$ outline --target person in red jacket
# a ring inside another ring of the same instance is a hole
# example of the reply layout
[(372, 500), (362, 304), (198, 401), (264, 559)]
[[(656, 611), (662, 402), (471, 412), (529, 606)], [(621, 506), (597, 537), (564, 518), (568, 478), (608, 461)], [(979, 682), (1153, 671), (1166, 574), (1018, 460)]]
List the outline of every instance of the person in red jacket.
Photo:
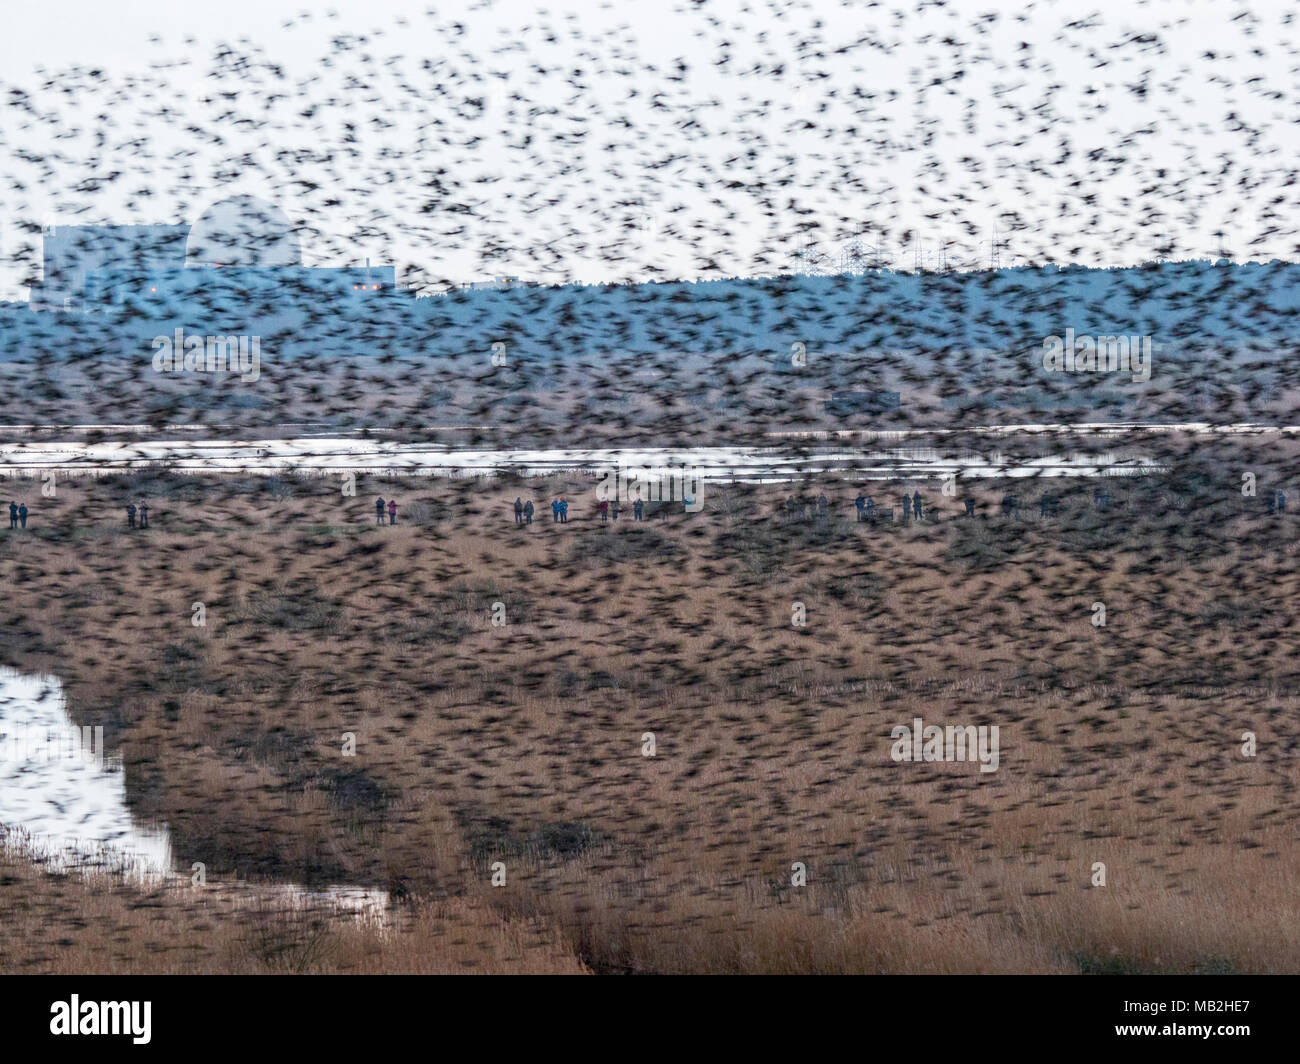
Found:
[(396, 521), (397, 504), (395, 500), (388, 501), (389, 525), (395, 525)]

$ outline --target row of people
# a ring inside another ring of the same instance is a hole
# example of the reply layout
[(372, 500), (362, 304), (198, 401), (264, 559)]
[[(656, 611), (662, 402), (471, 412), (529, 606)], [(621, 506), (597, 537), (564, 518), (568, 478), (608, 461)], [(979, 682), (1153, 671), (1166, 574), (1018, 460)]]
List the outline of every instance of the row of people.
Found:
[[(597, 511), (602, 523), (617, 522), (622, 509), (622, 504), (618, 498), (613, 499), (601, 499), (597, 505)], [(518, 496), (514, 502), (514, 516), (516, 525), (531, 525), (535, 511), (532, 500), (525, 501)], [(563, 495), (553, 500), (551, 504), (553, 523), (567, 523), (569, 502)], [(645, 517), (645, 502), (638, 497), (632, 502), (633, 520), (642, 521)]]
[[(910, 496), (904, 492), (901, 497), (901, 514), (905, 521), (909, 515), (916, 520), (922, 520), (925, 511), (921, 493), (917, 490)], [(877, 508), (873, 498), (860, 493), (854, 502), (859, 521), (874, 521), (877, 515)], [(1052, 494), (1043, 494), (1038, 501), (1040, 517), (1051, 517), (1060, 514), (1060, 498)], [(801, 502), (791, 495), (785, 505), (787, 516), (814, 516), (814, 507), (811, 502)], [(1286, 510), (1286, 493), (1280, 489), (1269, 494), (1266, 501), (1268, 513), (1284, 514)], [(1014, 516), (1020, 510), (1020, 497), (1008, 492), (1001, 498), (1000, 509), (1002, 516)], [(1095, 510), (1105, 510), (1112, 506), (1113, 500), (1109, 491), (1099, 488), (1094, 491), (1093, 502)], [(967, 496), (962, 500), (966, 516), (975, 516), (978, 504), (974, 497)], [(824, 517), (828, 512), (829, 502), (823, 492), (816, 501), (816, 515)]]
[[(784, 505), (785, 514), (787, 518), (809, 519), (815, 517), (825, 518), (829, 514), (830, 502), (825, 493), (821, 493), (816, 500), (800, 499), (792, 495), (787, 498)], [(901, 497), (901, 513), (904, 520), (910, 515), (917, 520), (922, 520), (925, 511), (921, 493), (917, 490), (912, 496), (904, 492)], [(860, 493), (855, 500), (858, 521), (873, 521), (877, 515), (877, 505), (873, 498)], [(892, 510), (888, 511), (892, 515)]]
[[(814, 502), (789, 496), (784, 505), (787, 518), (827, 517), (831, 503), (823, 491)], [(900, 496), (902, 519), (923, 520), (925, 508), (921, 493), (917, 490), (910, 496), (905, 492)], [(129, 502), (126, 508), (128, 528), (149, 528), (148, 503), (142, 499), (138, 505)], [(398, 506), (396, 500), (379, 497), (375, 501), (376, 523), (395, 525)], [(874, 498), (860, 493), (854, 501), (858, 522), (874, 522), (878, 512)], [(517, 497), (514, 503), (515, 524), (531, 525), (535, 511), (534, 502)], [(618, 521), (621, 507), (620, 500), (600, 499), (597, 508), (601, 522)], [(28, 511), (26, 504), (10, 501), (10, 529), (26, 527)], [(560, 496), (551, 502), (553, 523), (567, 523), (569, 503), (566, 497)], [(1285, 491), (1277, 490), (1268, 495), (1267, 505), (1269, 514), (1287, 512)], [(1055, 516), (1059, 511), (1059, 498), (1045, 493), (1039, 500), (1040, 516)], [(1004, 494), (1000, 508), (1003, 516), (1014, 516), (1020, 508), (1020, 498), (1013, 494)], [(1112, 501), (1109, 492), (1099, 488), (1094, 492), (1094, 507), (1100, 510), (1109, 507)], [(642, 521), (645, 515), (645, 502), (639, 498), (633, 501), (633, 520)], [(965, 514), (972, 517), (976, 514), (977, 501), (968, 495), (963, 501)]]

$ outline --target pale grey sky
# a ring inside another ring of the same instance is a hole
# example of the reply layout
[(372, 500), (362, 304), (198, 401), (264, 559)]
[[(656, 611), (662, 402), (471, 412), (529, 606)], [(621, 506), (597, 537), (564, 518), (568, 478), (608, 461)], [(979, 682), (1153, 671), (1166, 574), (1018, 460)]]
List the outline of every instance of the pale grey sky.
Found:
[(341, 264), (371, 256), (411, 275), (466, 280), (509, 272), (544, 280), (746, 274), (792, 268), (807, 245), (831, 257), (857, 233), (896, 266), (910, 268), (919, 252), (933, 266), (942, 247), (953, 264), (984, 263), (995, 218), (1007, 242), (1001, 261), (1139, 262), (1171, 246), (1178, 257), (1214, 254), (1221, 229), (1237, 257), (1295, 257), (1299, 72), (1293, 4), (1184, 2), (865, 4), (501, 2), (428, 5), (379, 0), (301, 15), (302, 3), (255, 0), (192, 7), (156, 0), (104, 3), (9, 0), (0, 54), (6, 103), (0, 114), (0, 298), (22, 298), (20, 257), (34, 245), (25, 224), (190, 221), (208, 201), (240, 191), (263, 195), (316, 232), (305, 241), (310, 263)]

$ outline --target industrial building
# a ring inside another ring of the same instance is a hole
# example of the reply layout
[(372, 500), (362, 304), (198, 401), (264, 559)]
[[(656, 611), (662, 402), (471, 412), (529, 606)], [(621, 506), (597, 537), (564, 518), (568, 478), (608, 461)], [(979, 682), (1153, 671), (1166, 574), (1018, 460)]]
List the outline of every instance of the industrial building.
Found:
[(183, 225), (131, 225), (87, 226), (47, 226), (43, 233), (43, 280), (30, 288), (30, 302), (33, 309), (52, 310), (77, 310), (83, 308), (88, 275), (107, 267), (132, 269), (142, 273), (153, 273), (184, 267), (186, 243), (191, 227)]
[(395, 291), (395, 268), (369, 265), (335, 268), (303, 267), (299, 232), (280, 208), (250, 195), (219, 200), (204, 211), (192, 225), (48, 227), (44, 234), (44, 277), (31, 291), (31, 309), (93, 311), (132, 306), (170, 308), (211, 299), (237, 299), (273, 303), (306, 299), (368, 298)]

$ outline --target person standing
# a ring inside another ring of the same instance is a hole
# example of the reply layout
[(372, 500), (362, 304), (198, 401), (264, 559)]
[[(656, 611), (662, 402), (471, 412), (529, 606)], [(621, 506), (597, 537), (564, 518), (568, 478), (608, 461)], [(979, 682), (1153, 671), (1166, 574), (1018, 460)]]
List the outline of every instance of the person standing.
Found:
[(566, 498), (561, 497), (560, 502), (560, 519), (561, 523), (567, 523), (567, 517), (569, 504)]
[(864, 513), (867, 520), (874, 524), (876, 516), (876, 505), (872, 497), (867, 497), (865, 501)]
[(18, 526), (18, 507), (16, 502), (11, 501), (9, 506), (10, 518), (10, 528), (15, 530)]
[(609, 501), (606, 499), (600, 499), (598, 506), (601, 522), (603, 524), (607, 524), (609, 515)]
[(28, 509), (24, 501), (19, 507), (19, 518), (22, 529), (25, 529), (28, 512)]
[(149, 527), (148, 516), (149, 508), (146, 500), (142, 500), (138, 507), (138, 511), (140, 524), (140, 528), (144, 529)]
[(975, 513), (975, 498), (967, 496), (964, 500), (964, 505), (966, 516), (973, 517)]
[(377, 520), (377, 524), (382, 525), (386, 522), (384, 521), (385, 511), (385, 501), (382, 497), (378, 497), (375, 503), (376, 516)]
[(619, 500), (616, 496), (611, 502), (610, 508), (612, 521), (616, 523), (617, 522), (620, 510), (620, 504)]
[(902, 516), (904, 521), (906, 521), (910, 512), (911, 506), (911, 500), (908, 494), (905, 491), (902, 495), (901, 502)]
[(395, 500), (390, 500), (388, 503), (389, 522), (390, 526), (396, 524), (396, 516), (398, 505)]
[(923, 516), (923, 506), (921, 493), (918, 490), (914, 491), (912, 502), (914, 519), (920, 521)]
[[(136, 517), (137, 511), (134, 503), (128, 503), (126, 509), (129, 530), (136, 528)], [(15, 526), (17, 514), (17, 508), (11, 504), (11, 528)]]
[(634, 521), (642, 521), (644, 517), (644, 501), (639, 497), (634, 500), (633, 510), (634, 516)]
[(523, 513), (526, 525), (531, 525), (535, 510), (532, 500), (531, 499), (525, 503)]
[(524, 505), (521, 497), (517, 497), (514, 503), (514, 512), (516, 525), (524, 524)]
[(558, 523), (559, 521), (560, 503), (558, 498), (552, 501), (553, 523)]
[(866, 502), (865, 496), (860, 492), (855, 501), (855, 506), (857, 513), (857, 519), (859, 523), (863, 522)]

